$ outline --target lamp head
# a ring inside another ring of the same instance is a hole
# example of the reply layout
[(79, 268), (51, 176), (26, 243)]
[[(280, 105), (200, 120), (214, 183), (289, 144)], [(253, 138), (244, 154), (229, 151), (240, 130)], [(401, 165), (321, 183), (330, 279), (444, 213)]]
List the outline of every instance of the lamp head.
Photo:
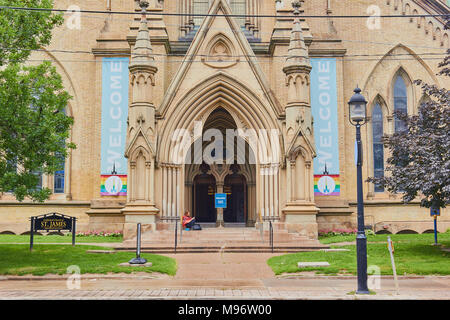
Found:
[(367, 102), (364, 97), (361, 93), (361, 89), (357, 87), (354, 91), (355, 94), (353, 95), (348, 103), (349, 105), (349, 117), (350, 121), (353, 125), (358, 124), (363, 124), (366, 122), (367, 114), (366, 108), (367, 106)]

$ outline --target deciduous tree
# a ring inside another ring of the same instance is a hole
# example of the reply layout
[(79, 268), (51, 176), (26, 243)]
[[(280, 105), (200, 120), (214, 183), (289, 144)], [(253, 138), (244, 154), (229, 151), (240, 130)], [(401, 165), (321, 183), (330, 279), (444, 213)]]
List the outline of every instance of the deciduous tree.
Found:
[[(64, 111), (71, 97), (64, 89), (61, 77), (53, 66), (48, 62), (33, 66), (24, 64), (32, 52), (50, 43), (52, 29), (63, 22), (62, 16), (46, 11), (27, 11), (8, 9), (0, 9), (0, 16), (0, 192), (12, 192), (20, 202), (28, 197), (35, 201), (43, 201), (48, 198), (52, 191), (47, 188), (38, 188), (39, 180), (39, 174), (51, 174), (58, 170), (62, 170), (62, 159), (66, 157), (69, 149), (76, 146), (72, 143), (67, 143), (73, 119), (67, 116)], [(52, 8), (53, 2), (49, 0), (0, 0), (0, 5), (40, 8)]]
[[(405, 123), (407, 129), (385, 137), (385, 147), (389, 149), (391, 156), (387, 159), (386, 176), (377, 178), (371, 177), (368, 181), (382, 185), (391, 193), (402, 193), (404, 202), (410, 202), (419, 197), (423, 207), (443, 208), (450, 202), (450, 187), (450, 96), (448, 88), (440, 88), (435, 85), (428, 84), (421, 80), (416, 80), (415, 84), (421, 86), (422, 90), (430, 99), (420, 104), (417, 115), (408, 115), (396, 112), (396, 116)], [(441, 69), (439, 74), (445, 77), (450, 77), (450, 49), (446, 57), (440, 65)], [(450, 20), (446, 25), (447, 30), (450, 26)]]

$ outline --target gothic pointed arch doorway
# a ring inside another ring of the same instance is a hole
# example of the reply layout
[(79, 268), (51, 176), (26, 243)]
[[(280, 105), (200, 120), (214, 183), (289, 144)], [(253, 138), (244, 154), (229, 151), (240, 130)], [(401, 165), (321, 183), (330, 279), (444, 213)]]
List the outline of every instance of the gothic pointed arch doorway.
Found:
[[(247, 142), (235, 134), (231, 136), (231, 132), (237, 129), (236, 123), (230, 113), (224, 108), (219, 106), (209, 115), (203, 126), (202, 137), (194, 142), (188, 152), (185, 167), (185, 205), (187, 210), (191, 211), (199, 223), (209, 226), (217, 226), (221, 224), (227, 227), (238, 227), (253, 226), (257, 219), (256, 198), (256, 165), (253, 161), (253, 152)], [(216, 209), (214, 199), (216, 193), (227, 193), (227, 207), (223, 209)]]
[(201, 173), (196, 176), (193, 181), (193, 215), (198, 223), (216, 223), (217, 217), (217, 210), (214, 204), (214, 195), (217, 189), (216, 186), (216, 181), (215, 177), (211, 174), (206, 173), (211, 169), (207, 164), (203, 163), (200, 167)]
[(246, 225), (248, 217), (248, 203), (247, 184), (246, 179), (244, 175), (239, 173), (240, 169), (239, 165), (233, 164), (230, 169), (233, 173), (227, 175), (224, 180), (224, 191), (227, 195), (227, 207), (224, 211), (223, 216), (224, 222), (230, 224), (241, 224)]

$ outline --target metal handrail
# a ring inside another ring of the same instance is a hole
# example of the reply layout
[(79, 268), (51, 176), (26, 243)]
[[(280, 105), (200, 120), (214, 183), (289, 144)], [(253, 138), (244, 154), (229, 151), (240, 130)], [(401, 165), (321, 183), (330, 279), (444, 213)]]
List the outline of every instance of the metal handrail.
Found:
[(269, 220), (270, 234), (270, 244), (272, 252), (273, 254), (274, 250), (273, 235), (273, 229), (272, 222), (273, 221)]
[(271, 216), (261, 217), (260, 215), (260, 219), (263, 221), (268, 221), (269, 223), (269, 244), (273, 254), (274, 250), (274, 234), (272, 221), (273, 222), (282, 220), (277, 216)]
[[(176, 255), (178, 243), (178, 224), (180, 221), (180, 216), (164, 216), (160, 218), (160, 220), (173, 221), (175, 221), (175, 225), (174, 242), (174, 252)], [(182, 232), (182, 228), (179, 229), (181, 229), (180, 234), (180, 244), (181, 242)]]
[(176, 221), (175, 224), (175, 243), (174, 252), (176, 255), (177, 245), (177, 238), (178, 240), (177, 233), (178, 225), (178, 221)]
[(262, 217), (262, 220), (265, 221), (279, 221), (282, 219), (278, 216), (265, 216), (267, 217)]

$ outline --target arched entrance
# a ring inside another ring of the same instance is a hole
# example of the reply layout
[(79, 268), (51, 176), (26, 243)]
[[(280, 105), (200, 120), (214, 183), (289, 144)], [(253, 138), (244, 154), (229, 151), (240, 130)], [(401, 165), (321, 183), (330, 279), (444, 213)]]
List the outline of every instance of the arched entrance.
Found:
[(207, 173), (210, 169), (208, 165), (203, 164), (199, 167), (202, 173), (197, 175), (194, 179), (193, 184), (193, 215), (198, 223), (215, 223), (217, 219), (217, 211), (214, 204), (214, 195), (217, 189), (216, 186), (216, 180), (214, 176)]
[[(257, 222), (269, 218), (280, 218), (282, 199), (280, 193), (282, 182), (281, 172), (285, 146), (279, 121), (281, 109), (275, 101), (257, 94), (249, 85), (222, 71), (218, 71), (194, 85), (187, 86), (180, 82), (183, 89), (166, 96), (160, 107), (160, 114), (163, 120), (157, 146), (156, 160), (163, 187), (158, 200), (161, 204), (160, 216), (173, 216), (182, 211), (187, 210), (193, 211), (194, 204), (193, 189), (194, 178), (201, 173), (199, 167), (202, 162), (202, 153), (211, 142), (200, 138), (205, 129), (215, 128), (223, 132), (227, 129), (238, 129), (240, 140), (245, 142), (244, 146), (239, 142), (238, 147), (247, 149), (244, 161), (237, 161), (241, 168), (240, 174), (245, 175), (247, 187), (247, 225), (252, 226)], [(217, 192), (223, 191), (225, 177), (232, 172), (228, 169), (230, 165), (227, 160), (224, 164), (207, 162), (211, 167), (208, 173), (215, 176)], [(216, 215), (221, 216), (224, 210), (218, 209)]]
[(228, 174), (225, 178), (224, 183), (224, 191), (227, 195), (227, 207), (228, 208), (224, 209), (223, 218), (225, 223), (238, 224), (246, 225), (248, 216), (247, 212), (248, 208), (248, 200), (247, 185), (245, 176), (239, 173), (240, 168), (237, 164), (231, 165), (232, 174)]
[[(194, 142), (188, 152), (185, 167), (185, 207), (192, 212), (198, 222), (209, 226), (208, 223), (212, 223), (216, 226), (222, 223), (226, 226), (253, 226), (257, 219), (256, 198), (256, 164), (252, 162), (253, 152), (247, 142), (237, 135), (231, 136), (229, 132), (237, 129), (235, 121), (227, 110), (219, 106), (209, 115), (203, 126), (203, 133), (202, 138)], [(227, 193), (227, 205), (225, 209), (215, 209), (215, 193)], [(220, 144), (215, 143), (223, 138)]]

